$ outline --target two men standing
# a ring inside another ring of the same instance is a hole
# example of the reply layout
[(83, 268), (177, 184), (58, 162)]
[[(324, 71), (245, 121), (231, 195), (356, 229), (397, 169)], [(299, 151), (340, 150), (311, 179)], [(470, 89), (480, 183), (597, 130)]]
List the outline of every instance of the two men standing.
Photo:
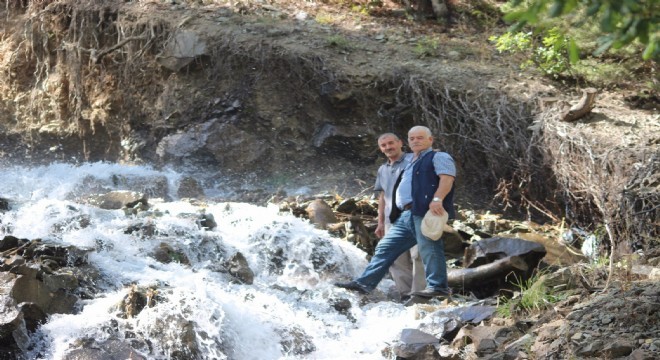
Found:
[(360, 277), (350, 282), (336, 283), (336, 286), (364, 293), (372, 291), (384, 277), (390, 267), (400, 255), (417, 245), (423, 262), (426, 275), (426, 288), (410, 295), (425, 297), (448, 296), (450, 293), (447, 281), (447, 272), (443, 238), (434, 241), (423, 235), (421, 231), (422, 220), (428, 210), (437, 215), (443, 215), (446, 211), (451, 219), (455, 218), (455, 212), (453, 207), (454, 183), (456, 172), (454, 161), (449, 154), (432, 150), (433, 138), (428, 127), (414, 126), (408, 133), (408, 143), (413, 153), (409, 163), (405, 165), (398, 187), (394, 194), (395, 200), (391, 206), (396, 206), (402, 212), (378, 244), (371, 260)]
[[(393, 212), (395, 193), (399, 183), (399, 178), (406, 165), (410, 164), (413, 154), (403, 153), (403, 143), (398, 136), (392, 133), (384, 133), (378, 139), (379, 150), (387, 157), (387, 162), (378, 169), (374, 190), (380, 192), (378, 203), (378, 223), (375, 233), (378, 238), (382, 238), (390, 229)], [(407, 297), (411, 293), (423, 290), (426, 285), (423, 264), (419, 255), (418, 248), (415, 246), (398, 257), (389, 269), (401, 298)], [(398, 210), (393, 213), (398, 214)]]

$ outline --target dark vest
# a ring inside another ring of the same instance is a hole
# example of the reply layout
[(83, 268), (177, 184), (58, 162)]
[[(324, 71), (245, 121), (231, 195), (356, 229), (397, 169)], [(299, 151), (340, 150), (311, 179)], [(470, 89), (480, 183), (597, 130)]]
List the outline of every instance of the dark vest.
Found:
[[(413, 202), (412, 211), (413, 215), (424, 216), (428, 210), (431, 202), (438, 187), (439, 181), (439, 177), (435, 172), (433, 164), (433, 158), (436, 152), (431, 150), (415, 163), (413, 167), (412, 186), (412, 192)], [(454, 183), (451, 190), (445, 197), (443, 201), (443, 208), (447, 211), (449, 220), (455, 218), (454, 200)]]

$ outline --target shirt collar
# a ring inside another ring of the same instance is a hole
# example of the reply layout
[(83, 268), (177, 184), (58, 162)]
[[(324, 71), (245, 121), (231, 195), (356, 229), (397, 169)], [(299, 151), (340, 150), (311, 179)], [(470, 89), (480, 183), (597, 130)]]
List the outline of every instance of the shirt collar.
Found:
[(429, 152), (434, 150), (432, 149), (434, 148), (430, 147), (428, 149), (421, 151), (419, 155), (416, 160), (418, 160), (428, 153)]
[(402, 153), (402, 156), (397, 160), (391, 163), (390, 162), (388, 158), (387, 165), (389, 166), (393, 166), (397, 164), (402, 162), (405, 158), (406, 157), (406, 153)]

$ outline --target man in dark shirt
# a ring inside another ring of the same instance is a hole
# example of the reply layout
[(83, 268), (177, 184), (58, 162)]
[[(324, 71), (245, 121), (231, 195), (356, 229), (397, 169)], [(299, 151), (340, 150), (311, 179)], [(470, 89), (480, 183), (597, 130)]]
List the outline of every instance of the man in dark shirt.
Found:
[(423, 126), (414, 126), (408, 133), (409, 146), (413, 152), (413, 158), (404, 170), (396, 194), (396, 205), (402, 212), (389, 231), (377, 245), (374, 255), (361, 276), (353, 281), (334, 284), (337, 286), (364, 293), (372, 291), (378, 284), (394, 261), (404, 252), (417, 245), (425, 267), (427, 286), (425, 290), (411, 294), (424, 297), (449, 296), (450, 292), (447, 281), (447, 271), (443, 238), (433, 241), (421, 233), (421, 221), (428, 210), (437, 215), (443, 215), (446, 211), (451, 219), (456, 218), (453, 205), (454, 183), (456, 171), (453, 159), (449, 154), (432, 150), (433, 138), (429, 129)]

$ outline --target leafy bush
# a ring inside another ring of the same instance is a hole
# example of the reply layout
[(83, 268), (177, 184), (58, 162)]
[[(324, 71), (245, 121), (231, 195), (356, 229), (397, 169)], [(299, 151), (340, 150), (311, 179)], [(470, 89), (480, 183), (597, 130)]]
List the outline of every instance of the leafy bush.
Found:
[(524, 68), (531, 65), (535, 65), (547, 75), (555, 77), (570, 71), (571, 67), (568, 55), (568, 49), (570, 45), (569, 39), (557, 28), (552, 28), (539, 35), (540, 41), (535, 38), (531, 32), (505, 33), (499, 36), (492, 36), (488, 39), (495, 44), (496, 49), (500, 52), (509, 52), (514, 53), (521, 52), (530, 54), (530, 59), (522, 63), (520, 67)]
[[(646, 60), (660, 58), (660, 1), (656, 0), (524, 0), (511, 0), (507, 6), (505, 19), (515, 22), (515, 29), (520, 29), (526, 25), (543, 26), (550, 18), (560, 18), (567, 19), (569, 23), (563, 31), (593, 22), (597, 22), (600, 33), (598, 41), (599, 45), (593, 54), (598, 55), (611, 49), (619, 49), (637, 42), (641, 43), (645, 48), (641, 57)], [(568, 49), (571, 53), (571, 60), (576, 60), (578, 55), (576, 45)]]

